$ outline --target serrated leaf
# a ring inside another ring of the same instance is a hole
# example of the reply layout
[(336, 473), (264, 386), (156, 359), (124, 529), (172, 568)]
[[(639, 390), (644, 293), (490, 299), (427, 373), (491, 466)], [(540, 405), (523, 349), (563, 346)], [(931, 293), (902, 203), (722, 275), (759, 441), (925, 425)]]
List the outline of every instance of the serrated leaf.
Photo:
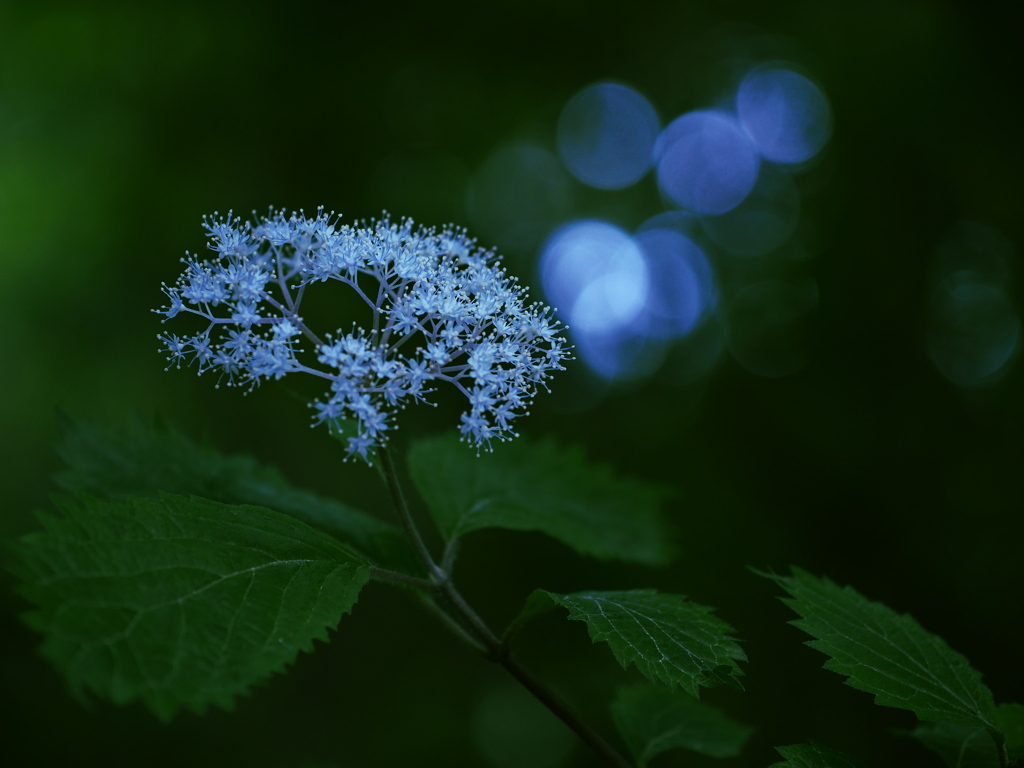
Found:
[(850, 587), (841, 588), (829, 581), (793, 567), (790, 578), (766, 573), (793, 597), (781, 599), (803, 618), (790, 622), (815, 638), (806, 644), (831, 657), (824, 667), (848, 677), (848, 685), (875, 695), (876, 704), (912, 710), (921, 720), (945, 720), (996, 729), (993, 696), (965, 657), (950, 648), (940, 637), (926, 631), (910, 615), (901, 615), (880, 603), (868, 600)]
[[(727, 684), (743, 689), (737, 678), (743, 674), (736, 661), (746, 660), (745, 654), (730, 634), (733, 630), (729, 625), (711, 614), (713, 609), (689, 602), (684, 596), (658, 593), (654, 590), (587, 592), (564, 595), (538, 590), (533, 595), (544, 595), (555, 603), (568, 609), (570, 619), (586, 622), (592, 642), (606, 641), (624, 669), (633, 664), (649, 680), (666, 684), (671, 688), (678, 686), (695, 697), (699, 697), (699, 688)], [(536, 609), (536, 601), (532, 596), (527, 605)]]
[(158, 499), (103, 500), (82, 495), (78, 500), (56, 499), (63, 516), (39, 515), (45, 530), (24, 536), (14, 547), (21, 561), (12, 569), (24, 582), (21, 592), (36, 606), (25, 619), (44, 636), (42, 652), (64, 675), (79, 698), (88, 690), (120, 704), (142, 699), (159, 718), (167, 720), (182, 706), (201, 713), (210, 703), (230, 709), (235, 697), (293, 661), (299, 651), (311, 651), (313, 639), (326, 640), (328, 633), (352, 607), (369, 576), (369, 567), (338, 541), (286, 515), (265, 508), (166, 495)]
[(853, 758), (836, 750), (817, 744), (802, 744), (774, 748), (782, 757), (786, 758), (786, 762), (772, 764), (771, 768), (861, 768), (862, 764)]
[(644, 768), (653, 757), (673, 749), (684, 749), (717, 758), (731, 757), (739, 754), (753, 730), (732, 720), (717, 709), (692, 698), (660, 687), (641, 685), (619, 690), (611, 705), (613, 720), (639, 767)]
[(908, 734), (930, 750), (936, 752), (949, 768), (999, 768), (1000, 763), (996, 746), (989, 731), (982, 727), (940, 720), (921, 724), (913, 731)]
[(669, 535), (659, 512), (664, 493), (660, 487), (613, 475), (609, 468), (586, 462), (581, 450), (561, 447), (550, 441), (531, 442), (521, 437), (496, 446), (494, 452), (478, 455), (452, 435), (417, 441), (409, 451), (408, 462), (411, 477), (445, 538), (451, 541), (471, 531), (488, 528), (543, 532), (583, 554), (602, 559), (661, 565), (670, 559)]
[(398, 527), (340, 503), (294, 487), (273, 467), (262, 465), (249, 456), (222, 454), (210, 445), (199, 445), (173, 429), (162, 427), (147, 427), (137, 420), (121, 430), (103, 428), (86, 422), (74, 423), (66, 417), (61, 418), (62, 441), (57, 451), (68, 467), (53, 478), (61, 488), (71, 493), (82, 492), (105, 498), (156, 497), (159, 492), (200, 496), (231, 504), (253, 504), (289, 514), (352, 545), (377, 565), (416, 574), (420, 568), (406, 538)]

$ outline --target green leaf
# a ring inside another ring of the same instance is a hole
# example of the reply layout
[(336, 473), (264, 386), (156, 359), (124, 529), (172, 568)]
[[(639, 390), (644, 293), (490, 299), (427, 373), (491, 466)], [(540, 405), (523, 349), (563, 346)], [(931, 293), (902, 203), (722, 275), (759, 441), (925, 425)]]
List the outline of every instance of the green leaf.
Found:
[(452, 435), (416, 441), (407, 457), (411, 477), (445, 538), (450, 541), (472, 531), (487, 528), (543, 532), (583, 554), (602, 559), (661, 565), (670, 559), (669, 533), (659, 512), (664, 490), (656, 486), (616, 476), (606, 467), (588, 463), (579, 449), (561, 448), (551, 441), (531, 442), (521, 437), (496, 446), (495, 451), (477, 456), (472, 449)]
[(225, 455), (208, 445), (198, 445), (174, 430), (164, 427), (148, 427), (136, 419), (124, 430), (105, 429), (86, 422), (75, 424), (63, 415), (60, 424), (63, 439), (57, 451), (68, 467), (55, 475), (56, 484), (71, 493), (84, 492), (104, 498), (155, 497), (161, 492), (183, 495), (196, 495), (230, 504), (253, 504), (289, 514), (352, 545), (377, 565), (417, 574), (421, 569), (404, 535), (398, 527), (330, 499), (294, 487), (274, 468), (260, 464), (249, 456)]
[(671, 749), (685, 749), (716, 758), (737, 756), (753, 730), (732, 720), (715, 708), (683, 695), (658, 687), (640, 685), (620, 689), (611, 707), (614, 722), (640, 768), (645, 768), (652, 758)]
[(742, 650), (729, 633), (733, 631), (730, 626), (710, 613), (714, 609), (688, 602), (683, 595), (662, 594), (652, 590), (587, 592), (563, 595), (537, 589), (527, 603), (527, 610), (537, 610), (537, 595), (544, 595), (555, 603), (568, 609), (570, 619), (586, 622), (592, 642), (606, 641), (624, 669), (632, 663), (649, 680), (666, 684), (671, 688), (678, 687), (699, 698), (699, 688), (727, 684), (743, 689), (737, 678), (743, 674), (736, 661), (747, 660)]
[(996, 729), (993, 696), (964, 656), (951, 649), (941, 638), (926, 631), (909, 615), (901, 615), (882, 604), (868, 600), (850, 587), (841, 588), (829, 581), (793, 567), (791, 577), (763, 574), (773, 579), (793, 597), (781, 599), (803, 618), (790, 623), (816, 638), (806, 644), (830, 656), (824, 667), (848, 677), (848, 685), (875, 695), (876, 704), (912, 710), (922, 720), (944, 720)]
[(24, 582), (21, 591), (36, 607), (24, 618), (44, 636), (42, 652), (67, 678), (73, 691), (83, 700), (88, 690), (120, 704), (142, 699), (159, 718), (169, 720), (181, 705), (199, 713), (210, 703), (230, 709), (236, 696), (293, 661), (299, 650), (311, 651), (313, 639), (327, 640), (327, 634), (353, 606), (370, 569), (338, 541), (286, 515), (256, 506), (233, 506), (194, 497), (162, 496), (158, 499), (103, 500), (82, 495), (79, 499), (55, 499), (64, 516), (39, 515), (45, 530), (25, 535), (14, 547), (21, 561), (12, 569)]
[(941, 720), (922, 724), (908, 734), (927, 748), (939, 755), (949, 768), (999, 768), (1000, 763), (996, 746), (989, 731), (982, 727)]
[(782, 757), (787, 758), (785, 762), (773, 764), (772, 768), (861, 768), (862, 764), (849, 756), (827, 747), (816, 744), (801, 744), (774, 748)]

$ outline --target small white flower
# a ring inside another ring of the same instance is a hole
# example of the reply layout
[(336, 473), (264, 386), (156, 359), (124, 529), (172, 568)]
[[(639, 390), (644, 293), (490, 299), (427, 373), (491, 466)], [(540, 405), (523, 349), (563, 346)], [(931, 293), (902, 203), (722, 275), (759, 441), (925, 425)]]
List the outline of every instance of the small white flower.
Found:
[[(215, 369), (232, 384), (256, 385), (262, 380), (301, 371), (331, 381), (326, 401), (314, 401), (315, 423), (354, 417), (360, 426), (349, 440), (349, 452), (363, 454), (386, 441), (394, 410), (431, 393), (430, 381), (450, 382), (470, 400), (470, 408), (461, 416), (460, 431), (478, 447), (516, 436), (510, 424), (527, 409), (538, 388), (570, 355), (549, 308), (538, 303), (524, 305), (526, 292), (460, 229), (416, 229), (408, 218), (395, 223), (388, 218), (349, 227), (320, 208), (315, 217), (273, 211), (251, 223), (229, 215), (203, 219), (216, 257), (203, 261), (188, 255), (185, 270), (174, 287), (162, 286), (170, 305), (156, 311), (169, 319), (186, 312), (202, 317), (207, 326), (194, 336), (159, 335), (171, 364), (198, 361), (199, 373)], [(299, 312), (306, 291), (330, 279), (352, 287), (373, 312), (372, 329), (335, 330), (322, 336), (305, 326)]]

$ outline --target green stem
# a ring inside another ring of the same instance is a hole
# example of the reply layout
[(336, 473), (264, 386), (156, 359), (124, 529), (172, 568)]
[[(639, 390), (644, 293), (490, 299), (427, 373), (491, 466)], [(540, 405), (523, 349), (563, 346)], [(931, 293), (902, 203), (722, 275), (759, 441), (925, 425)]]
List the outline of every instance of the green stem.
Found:
[(420, 535), (405, 500), (398, 477), (397, 473), (389, 452), (385, 447), (381, 446), (378, 451), (386, 483), (397, 512), (406, 533), (415, 550), (418, 557), (430, 576), (436, 580), (443, 579), (443, 573), (435, 563)]
[(487, 651), (487, 655), (491, 660), (500, 661), (502, 654), (502, 646), (497, 637), (459, 593), (449, 578), (446, 576), (438, 585), (442, 594), (464, 620), (473, 633), (485, 647)]
[(430, 595), (421, 593), (421, 598), (425, 606), (447, 626), (457, 637), (465, 642), (483, 656), (488, 656), (488, 649), (465, 627), (452, 616), (438, 605)]
[(445, 548), (442, 559), (441, 568), (447, 574), (451, 575), (453, 572), (455, 560), (457, 556), (460, 539), (457, 535), (450, 539)]
[(532, 694), (586, 743), (607, 763), (615, 768), (632, 768), (631, 764), (626, 760), (559, 698), (512, 657), (507, 648), (457, 590), (445, 570), (437, 566), (421, 537), (406, 503), (394, 464), (386, 448), (378, 448), (386, 483), (397, 513), (417, 555), (431, 577), (429, 581), (375, 568), (370, 572), (381, 580), (408, 586), (416, 586), (428, 593), (440, 593), (464, 622), (464, 628), (444, 611), (438, 610), (453, 629), (491, 660), (501, 665)]
[(528, 690), (543, 704), (558, 717), (600, 756), (606, 763), (617, 768), (633, 768), (632, 764), (627, 761), (598, 734), (579, 718), (574, 711), (510, 656), (505, 656), (501, 661), (502, 665)]
[(487, 657), (500, 664), (547, 708), (561, 720), (610, 765), (616, 768), (632, 768), (631, 764), (615, 751), (597, 732), (592, 729), (566, 704), (511, 656), (508, 649), (464, 599), (448, 578), (440, 583), (441, 592), (468, 624), (485, 648)]

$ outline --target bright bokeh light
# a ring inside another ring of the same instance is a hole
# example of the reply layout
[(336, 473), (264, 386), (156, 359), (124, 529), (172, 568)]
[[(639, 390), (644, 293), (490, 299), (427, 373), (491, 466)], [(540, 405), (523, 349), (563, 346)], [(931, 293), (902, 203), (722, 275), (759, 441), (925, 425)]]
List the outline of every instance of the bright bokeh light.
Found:
[(753, 188), (758, 178), (760, 158), (749, 135), (734, 117), (722, 111), (706, 110), (688, 113), (672, 122), (662, 133), (656, 144), (657, 176), (660, 189), (675, 204), (699, 213), (713, 215), (725, 213), (740, 204)]
[(643, 378), (653, 373), (664, 359), (668, 345), (691, 335), (715, 307), (716, 298), (712, 269), (703, 251), (693, 240), (677, 230), (662, 226), (645, 227), (634, 237), (606, 221), (586, 220), (570, 223), (557, 230), (543, 246), (540, 264), (541, 280), (549, 301), (568, 325), (578, 356), (600, 377), (619, 380)]
[[(683, 381), (710, 369), (726, 345), (740, 365), (760, 376), (783, 376), (801, 369), (804, 359), (803, 335), (817, 303), (817, 289), (813, 281), (774, 279), (759, 266), (756, 276), (735, 274), (755, 268), (732, 257), (763, 257), (781, 248), (793, 237), (801, 215), (801, 197), (792, 175), (820, 152), (831, 135), (832, 114), (822, 89), (787, 65), (755, 66), (742, 78), (735, 94), (722, 96), (732, 107), (695, 110), (679, 116), (658, 133), (658, 118), (652, 105), (633, 89), (614, 83), (595, 83), (577, 93), (564, 107), (558, 125), (558, 150), (563, 165), (575, 178), (600, 189), (621, 189), (641, 179), (653, 162), (658, 187), (668, 210), (644, 223), (633, 236), (602, 220), (579, 221), (559, 228), (545, 243), (540, 265), (546, 292), (569, 326), (579, 356), (602, 377), (618, 380), (648, 376), (657, 366), (674, 367)], [(732, 284), (726, 306), (719, 309), (715, 275), (706, 253), (719, 258)]]
[(719, 216), (703, 218), (701, 223), (704, 231), (719, 247), (731, 254), (745, 256), (761, 256), (769, 253), (779, 247), (789, 239), (797, 225), (801, 208), (799, 193), (790, 175), (769, 164), (763, 164), (757, 183), (746, 199), (733, 209)]
[(557, 137), (559, 154), (567, 169), (583, 183), (602, 189), (620, 189), (638, 182), (650, 168), (652, 151), (660, 126), (658, 116), (648, 100), (635, 90), (615, 83), (597, 83), (578, 92), (565, 106), (558, 122)]
[(739, 118), (763, 157), (771, 161), (789, 164), (805, 162), (818, 153), (828, 139), (831, 128), (831, 117), (828, 103), (820, 88), (803, 76), (785, 68), (756, 68), (746, 75), (739, 86), (736, 98), (736, 107)]
[(645, 307), (647, 315), (647, 333), (652, 336), (675, 337), (688, 335), (714, 304), (714, 295), (711, 268), (702, 250), (690, 239), (675, 230), (655, 228), (642, 231), (634, 237), (644, 254), (650, 278), (649, 297)]
[(540, 266), (543, 285), (550, 302), (569, 325), (574, 334), (619, 334), (635, 320), (642, 311), (648, 296), (648, 272), (641, 249), (625, 231), (609, 223), (593, 220), (587, 220), (568, 224), (558, 229), (543, 246)]

